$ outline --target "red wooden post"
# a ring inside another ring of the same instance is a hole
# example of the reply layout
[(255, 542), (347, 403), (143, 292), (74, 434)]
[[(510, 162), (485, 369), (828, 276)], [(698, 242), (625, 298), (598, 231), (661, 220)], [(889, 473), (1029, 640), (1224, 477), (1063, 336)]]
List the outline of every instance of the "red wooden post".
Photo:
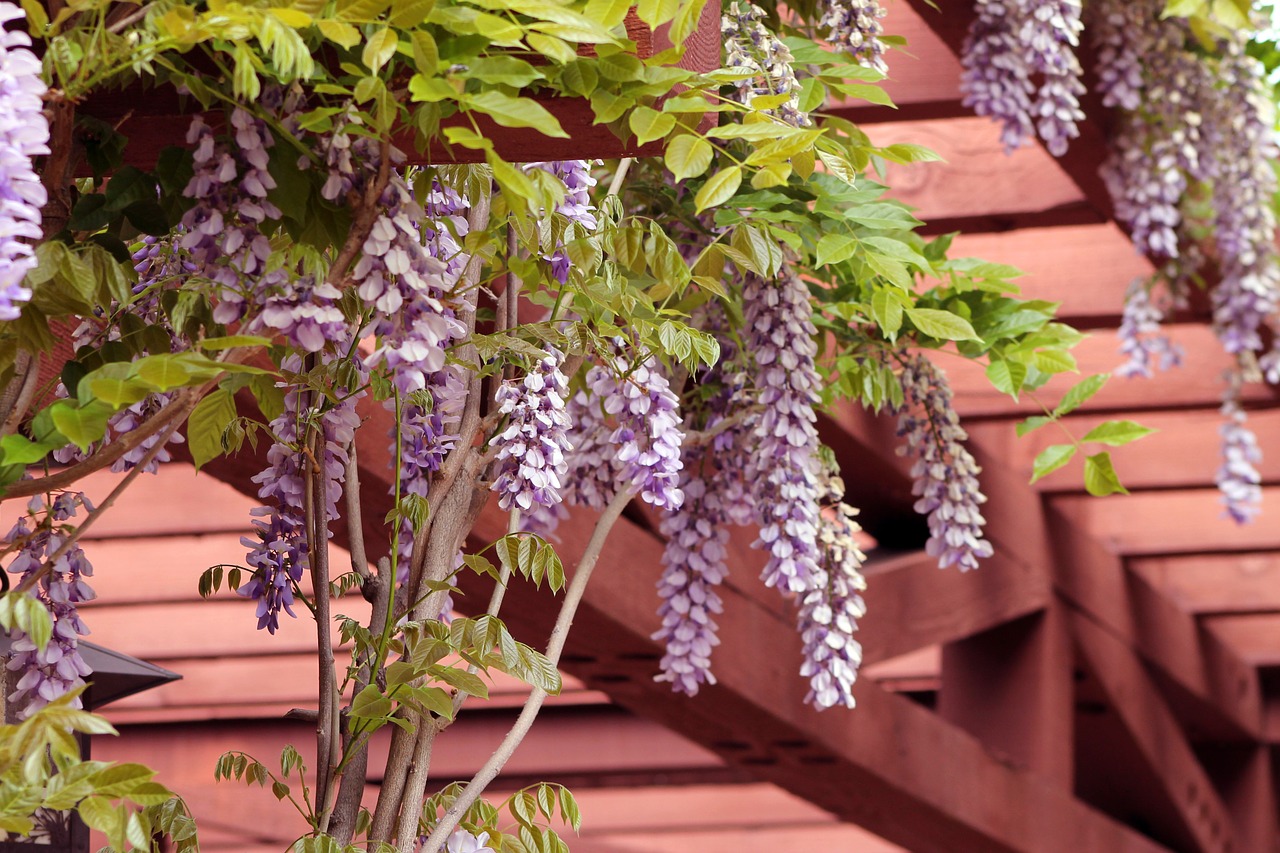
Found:
[(1069, 791), (1072, 785), (1073, 655), (1060, 603), (1052, 602), (1045, 610), (943, 646), (942, 685), (939, 696), (939, 712), (944, 718), (976, 736), (989, 750), (1033, 771)]

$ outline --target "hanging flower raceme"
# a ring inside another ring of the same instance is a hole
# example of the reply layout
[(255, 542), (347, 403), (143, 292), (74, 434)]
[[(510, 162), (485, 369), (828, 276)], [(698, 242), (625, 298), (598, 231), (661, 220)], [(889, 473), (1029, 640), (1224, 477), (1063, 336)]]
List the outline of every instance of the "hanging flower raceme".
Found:
[(589, 372), (587, 380), (593, 394), (601, 399), (604, 413), (615, 416), (618, 425), (609, 438), (616, 447), (616, 459), (621, 467), (620, 474), (624, 482), (630, 482), (644, 501), (656, 507), (678, 507), (684, 498), (678, 484), (681, 467), (681, 447), (684, 437), (678, 412), (679, 401), (653, 359), (629, 366), (620, 358), (611, 358), (613, 370), (596, 367)]
[(219, 285), (219, 302), (214, 311), (214, 319), (222, 324), (239, 321), (288, 277), (281, 269), (268, 272), (267, 265), (272, 251), (269, 239), (261, 230), (265, 220), (280, 218), (281, 212), (266, 197), (276, 185), (268, 169), (269, 150), (275, 143), (265, 123), (239, 107), (230, 115), (235, 144), (220, 141), (199, 115), (192, 122), (185, 141), (193, 147), (194, 174), (182, 193), (196, 202), (183, 216), (181, 245), (203, 275)]
[(787, 274), (775, 282), (749, 276), (744, 288), (744, 345), (755, 361), (760, 413), (754, 424), (755, 459), (746, 479), (754, 485), (754, 501), (761, 526), (760, 537), (754, 544), (767, 550), (770, 556), (762, 575), (767, 586), (802, 594), (813, 589), (820, 571), (817, 564), (818, 495), (816, 455), (819, 444), (814, 406), (819, 402), (820, 380), (814, 361), (817, 350), (807, 287), (798, 276)]
[[(532, 162), (524, 165), (525, 171), (542, 170), (559, 179), (566, 187), (566, 196), (556, 207), (554, 212), (565, 217), (576, 233), (567, 237), (593, 233), (597, 228), (596, 208), (590, 197), (590, 190), (597, 182), (590, 172), (591, 162), (586, 160)], [(550, 234), (550, 221), (543, 220), (543, 246), (551, 249), (542, 256), (550, 264), (553, 277), (562, 284), (568, 281), (571, 264), (567, 253), (563, 246), (564, 240), (553, 240)]]
[(764, 111), (786, 123), (798, 127), (809, 127), (813, 120), (799, 108), (800, 85), (792, 66), (793, 58), (790, 51), (777, 35), (764, 24), (766, 12), (748, 0), (734, 0), (728, 4), (722, 17), (722, 35), (725, 46), (725, 67), (731, 70), (741, 72), (748, 76), (734, 84), (735, 89), (732, 98), (748, 107), (756, 97), (787, 94), (788, 98), (781, 106)]
[(46, 191), (32, 165), (32, 157), (50, 153), (48, 122), (42, 111), (46, 87), (41, 76), (41, 61), (28, 48), (32, 42), (26, 32), (7, 30), (7, 24), (25, 19), (22, 9), (14, 3), (0, 1), (0, 321), (17, 320), (23, 304), (30, 300), (32, 293), (23, 283), (26, 275), (37, 264), (31, 243), (43, 237), (40, 210), (47, 201)]
[(493, 438), (492, 443), (497, 449), (498, 475), (492, 488), (500, 494), (499, 505), (504, 511), (515, 507), (526, 512), (536, 504), (547, 508), (563, 500), (560, 491), (567, 468), (564, 452), (572, 448), (566, 436), (571, 424), (566, 411), (567, 381), (561, 369), (564, 359), (563, 353), (548, 345), (545, 356), (522, 379), (505, 381), (495, 396), (499, 410), (509, 418), (507, 428)]
[(888, 67), (884, 57), (885, 45), (880, 37), (885, 33), (881, 20), (886, 15), (885, 10), (877, 1), (859, 2), (855, 0), (825, 0), (822, 6), (822, 16), (818, 24), (827, 30), (826, 40), (834, 47), (851, 54), (858, 63), (887, 75)]
[(810, 678), (810, 689), (805, 700), (820, 709), (838, 706), (854, 707), (853, 687), (862, 656), (861, 644), (854, 638), (858, 620), (865, 614), (865, 604), (860, 594), (867, 586), (860, 569), (865, 559), (856, 538), (862, 527), (855, 520), (858, 510), (843, 502), (844, 483), (832, 471), (824, 470), (822, 480), (824, 499), (830, 506), (820, 517), (818, 542), (823, 580), (799, 597), (798, 627), (803, 643), (803, 662), (800, 675)]
[(663, 625), (651, 638), (664, 644), (665, 651), (656, 680), (672, 682), (672, 690), (694, 696), (702, 683), (715, 684), (710, 665), (711, 650), (719, 643), (714, 615), (722, 612), (723, 604), (716, 590), (727, 574), (726, 547), (729, 538), (728, 515), (715, 488), (699, 475), (685, 473), (680, 485), (685, 498), (682, 505), (664, 516), (659, 530), (667, 539), (662, 561), (665, 569), (658, 584), (659, 612)]
[[(360, 422), (354, 404), (364, 392), (348, 393), (346, 389), (337, 389), (344, 399), (335, 404), (327, 404), (319, 393), (293, 386), (284, 395), (284, 411), (269, 424), (276, 439), (267, 453), (269, 467), (251, 479), (260, 485), (258, 496), (268, 503), (251, 511), (257, 539), (243, 536), (242, 543), (250, 549), (245, 561), (254, 569), (254, 576), (236, 592), (257, 601), (258, 628), (274, 633), (278, 627), (281, 610), (293, 617), (293, 586), (300, 582), (309, 564), (310, 543), (304, 514), (306, 481), (304, 469), (315, 458), (323, 482), (324, 506), (315, 508), (327, 520), (337, 517), (347, 463), (347, 449)], [(312, 430), (322, 431), (321, 453), (311, 455), (299, 445), (312, 439)], [(293, 354), (281, 365), (284, 370), (295, 373), (303, 368), (301, 358)]]
[(978, 508), (986, 501), (977, 478), (981, 470), (963, 443), (967, 436), (952, 405), (952, 394), (943, 374), (923, 355), (916, 355), (905, 363), (901, 377), (905, 400), (899, 411), (898, 434), (907, 440), (898, 452), (917, 456), (911, 472), (914, 478), (913, 493), (919, 497), (915, 505), (915, 511), (927, 515), (930, 534), (926, 547), (927, 553), (939, 559), (939, 568), (955, 566), (963, 571), (977, 568), (980, 560), (991, 556), (994, 548), (981, 534), (985, 519)]
[(1244, 54), (1242, 44), (1226, 43), (1218, 64), (1218, 96), (1206, 111), (1203, 132), (1206, 146), (1214, 155), (1210, 163), (1214, 230), (1221, 280), (1212, 293), (1215, 331), (1228, 353), (1262, 352), (1261, 330), (1280, 304), (1280, 259), (1276, 247), (1276, 223), (1272, 202), (1278, 186), (1273, 164), (1278, 152), (1274, 136), (1274, 109), (1270, 104), (1261, 63)]
[(1224, 392), (1221, 413), (1225, 419), (1219, 430), (1221, 439), (1221, 464), (1215, 477), (1226, 515), (1240, 524), (1248, 523), (1260, 512), (1262, 497), (1260, 473), (1256, 467), (1263, 459), (1255, 433), (1247, 427), (1247, 415), (1241, 406), (1239, 397), (1242, 380), (1237, 374), (1229, 379), (1227, 388)]
[(710, 665), (711, 650), (719, 643), (714, 615), (723, 611), (717, 588), (727, 575), (726, 552), (730, 524), (748, 524), (754, 517), (755, 506), (743, 476), (750, 462), (749, 439), (752, 427), (742, 410), (749, 404), (735, 340), (728, 333), (727, 317), (719, 307), (711, 304), (701, 311), (698, 326), (717, 335), (721, 347), (719, 363), (700, 374), (697, 385), (710, 393), (693, 416), (702, 420), (704, 432), (713, 433), (708, 446), (686, 446), (681, 488), (686, 500), (663, 516), (660, 529), (667, 539), (663, 557), (664, 572), (658, 583), (659, 612), (663, 625), (652, 637), (666, 646), (657, 680), (671, 682), (674, 690), (694, 696), (702, 683), (715, 684)]
[(1085, 90), (1081, 80), (1082, 71), (1075, 52), (1082, 28), (1080, 0), (980, 0), (963, 49), (961, 87), (966, 105), (1002, 123), (1001, 139), (1007, 150), (1022, 146), (1037, 132), (1051, 153), (1060, 157), (1079, 132), (1077, 123), (1084, 119), (1078, 100)]
[[(1167, 370), (1180, 365), (1183, 353), (1182, 349), (1161, 332), (1161, 324), (1166, 312), (1165, 306), (1154, 298), (1151, 289), (1143, 279), (1136, 279), (1130, 285), (1126, 293), (1121, 322), (1118, 332), (1121, 353), (1128, 360), (1115, 370), (1116, 376), (1152, 378), (1156, 369)], [(1164, 302), (1172, 300), (1166, 296)]]
[[(77, 543), (67, 550), (35, 587), (35, 592), (49, 610), (53, 628), (50, 642), (43, 648), (38, 648), (30, 638), (20, 631), (11, 632), (13, 654), (7, 665), (10, 671), (21, 673), (14, 690), (7, 698), (19, 708), (19, 715), (24, 718), (75, 688), (84, 685), (84, 680), (92, 671), (81, 655), (78, 645), (79, 637), (90, 633), (78, 614), (78, 604), (97, 597), (85, 579), (92, 576), (93, 568)], [(28, 515), (18, 520), (2, 541), (5, 546), (17, 546), (17, 555), (7, 568), (21, 583), (38, 570), (65, 544), (67, 535), (61, 524), (76, 516), (78, 507), (92, 513), (93, 507), (82, 493), (63, 492), (49, 505), (42, 496), (33, 497), (28, 505)], [(80, 707), (79, 698), (73, 704)]]

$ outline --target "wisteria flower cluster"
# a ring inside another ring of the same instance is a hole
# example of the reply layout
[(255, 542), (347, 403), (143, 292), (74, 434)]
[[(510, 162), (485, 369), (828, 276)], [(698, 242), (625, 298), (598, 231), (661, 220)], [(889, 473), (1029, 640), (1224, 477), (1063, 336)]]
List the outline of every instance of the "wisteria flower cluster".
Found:
[(1260, 512), (1262, 496), (1260, 473), (1257, 466), (1263, 459), (1255, 434), (1247, 425), (1247, 415), (1239, 403), (1240, 381), (1236, 378), (1229, 381), (1223, 396), (1221, 412), (1225, 419), (1219, 429), (1222, 442), (1222, 462), (1214, 478), (1227, 516), (1241, 524), (1250, 522)]
[(809, 127), (813, 120), (799, 108), (800, 83), (795, 74), (792, 54), (780, 38), (765, 25), (765, 11), (748, 0), (732, 0), (722, 16), (721, 32), (725, 45), (725, 67), (747, 75), (735, 84), (734, 99), (748, 106), (756, 96), (787, 95), (787, 101), (768, 112), (787, 124), (799, 127)]
[(18, 319), (23, 304), (30, 300), (32, 293), (22, 282), (36, 263), (31, 243), (40, 240), (43, 234), (40, 211), (47, 201), (47, 193), (32, 165), (32, 158), (49, 153), (49, 125), (42, 111), (46, 86), (41, 76), (41, 62), (28, 48), (32, 42), (26, 32), (7, 30), (9, 22), (25, 20), (23, 10), (15, 3), (1, 2), (0, 7), (0, 118), (0, 209), (0, 322)]
[(652, 638), (664, 644), (665, 650), (657, 680), (671, 682), (673, 690), (694, 696), (702, 684), (715, 684), (710, 657), (713, 649), (719, 642), (714, 615), (723, 612), (723, 603), (716, 589), (727, 575), (726, 548), (729, 539), (728, 514), (715, 484), (710, 485), (701, 475), (686, 473), (680, 484), (685, 499), (681, 507), (665, 515), (659, 531), (668, 538), (662, 559), (664, 570), (658, 586), (662, 627)]
[[(19, 715), (24, 718), (75, 688), (82, 686), (92, 671), (79, 651), (79, 637), (91, 633), (79, 615), (78, 604), (97, 597), (86, 579), (93, 576), (93, 567), (77, 543), (57, 559), (50, 573), (41, 578), (36, 588), (52, 619), (52, 638), (44, 648), (38, 648), (30, 638), (16, 630), (11, 633), (13, 655), (6, 665), (10, 671), (22, 673), (8, 699), (19, 708)], [(39, 570), (66, 542), (64, 523), (75, 517), (79, 508), (91, 513), (94, 507), (81, 492), (62, 492), (49, 504), (43, 496), (32, 497), (25, 516), (20, 518), (0, 542), (18, 551), (7, 570), (18, 577), (20, 583)], [(72, 704), (81, 707), (78, 697)]]
[(828, 469), (823, 469), (821, 485), (824, 501), (830, 507), (820, 516), (818, 542), (822, 575), (820, 582), (799, 597), (798, 627), (803, 643), (803, 663), (799, 674), (810, 679), (810, 691), (805, 699), (819, 709), (841, 706), (852, 708), (855, 703), (852, 690), (862, 658), (861, 645), (854, 637), (858, 621), (867, 611), (860, 593), (867, 587), (860, 569), (866, 558), (856, 538), (862, 527), (855, 520), (858, 510), (842, 501), (844, 489), (841, 479)]
[(1135, 279), (1126, 293), (1121, 322), (1118, 332), (1121, 353), (1127, 360), (1114, 371), (1117, 376), (1151, 378), (1156, 370), (1168, 370), (1179, 365), (1183, 355), (1182, 347), (1172, 342), (1169, 337), (1161, 332), (1161, 322), (1166, 314), (1166, 304), (1173, 300), (1166, 294), (1163, 300), (1157, 300), (1147, 282), (1142, 279)]
[(659, 371), (656, 361), (652, 359), (630, 366), (620, 359), (613, 359), (613, 371), (598, 366), (589, 372), (587, 382), (593, 395), (600, 399), (603, 412), (616, 418), (618, 425), (608, 440), (617, 447), (615, 454), (622, 480), (633, 485), (642, 499), (656, 507), (678, 507), (684, 498), (679, 486), (679, 473), (682, 467), (681, 448), (684, 436), (679, 415), (679, 402), (668, 381)]
[[(258, 496), (268, 502), (252, 511), (256, 538), (242, 537), (242, 544), (251, 549), (245, 560), (255, 573), (237, 592), (257, 601), (258, 628), (273, 633), (278, 629), (281, 610), (293, 617), (293, 586), (301, 581), (308, 564), (311, 544), (304, 518), (306, 478), (303, 469), (314, 457), (299, 445), (312, 438), (312, 429), (322, 431), (322, 452), (317, 455), (325, 494), (324, 519), (336, 519), (347, 465), (347, 450), (360, 423), (354, 407), (361, 393), (349, 393), (338, 403), (322, 408), (316, 392), (291, 386), (284, 396), (284, 411), (269, 424), (276, 439), (266, 454), (270, 466), (252, 479), (260, 486)], [(281, 368), (295, 373), (303, 367), (300, 356), (290, 355)]]
[(992, 544), (981, 535), (985, 519), (978, 508), (986, 501), (978, 480), (980, 468), (963, 443), (968, 438), (952, 405), (952, 394), (943, 374), (922, 354), (905, 360), (901, 377), (905, 400), (899, 411), (898, 434), (907, 441), (898, 453), (917, 456), (911, 472), (914, 478), (913, 493), (919, 497), (914, 509), (928, 518), (930, 537), (926, 545), (926, 553), (938, 559), (940, 569), (954, 566), (963, 571), (978, 568), (980, 560), (993, 554)]
[(770, 555), (762, 574), (766, 586), (801, 594), (813, 589), (819, 573), (817, 548), (818, 506), (816, 409), (821, 383), (814, 361), (817, 350), (807, 287), (797, 275), (786, 275), (776, 282), (750, 276), (744, 287), (744, 343), (757, 368), (759, 418), (754, 424), (755, 462), (747, 479), (754, 484), (754, 502), (762, 530), (756, 544)]
[(1084, 117), (1078, 101), (1085, 88), (1081, 80), (1082, 70), (1075, 53), (1082, 28), (1080, 0), (978, 0), (976, 14), (963, 49), (961, 87), (966, 105), (973, 107), (978, 114), (991, 117), (1002, 123), (1001, 139), (1007, 149), (1019, 148), (1037, 132), (1052, 154), (1060, 157), (1079, 132), (1077, 125)]
[(562, 501), (560, 491), (567, 468), (564, 453), (571, 448), (567, 435), (571, 425), (566, 411), (567, 381), (561, 370), (565, 356), (553, 347), (546, 346), (547, 354), (522, 379), (505, 382), (496, 394), (496, 402), (501, 413), (509, 417), (506, 430), (494, 436), (492, 443), (497, 449), (498, 476), (492, 488), (500, 494), (499, 505), (504, 510), (516, 508), (526, 512), (536, 504), (547, 507)]
[(885, 33), (881, 20), (886, 14), (885, 9), (875, 0), (860, 3), (855, 0), (827, 0), (823, 4), (820, 25), (827, 29), (827, 42), (849, 53), (861, 64), (887, 75), (889, 68), (884, 57), (885, 45), (880, 37)]

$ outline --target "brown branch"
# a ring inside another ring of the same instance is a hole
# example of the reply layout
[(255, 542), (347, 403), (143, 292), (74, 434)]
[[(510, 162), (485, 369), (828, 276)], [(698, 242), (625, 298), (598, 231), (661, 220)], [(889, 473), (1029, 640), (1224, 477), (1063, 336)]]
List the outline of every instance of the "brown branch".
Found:
[[(138, 462), (121, 480), (108, 496), (98, 504), (79, 526), (72, 530), (60, 547), (50, 555), (40, 567), (25, 578), (15, 591), (16, 594), (25, 594), (30, 592), (39, 581), (51, 574), (54, 567), (76, 544), (83, 535), (105, 511), (111, 507), (144, 469), (154, 460), (180, 422), (180, 419), (169, 424), (159, 435), (154, 445), (147, 450)], [(190, 410), (182, 413), (184, 417)]]
[[(421, 848), (424, 853), (436, 853), (443, 848), (445, 840), (457, 826), (465, 812), (470, 808), (505, 765), (529, 730), (548, 694), (542, 688), (534, 686), (519, 716), (500, 745), (465, 787), (461, 794), (447, 809)], [(635, 493), (634, 487), (621, 490), (601, 514), (568, 588), (549, 640), (546, 655), (552, 665), (557, 665), (578, 607), (607, 538), (618, 518)], [(402, 839), (399, 849), (407, 853), (415, 848), (405, 846)]]
[(317, 637), (319, 686), (318, 691), (316, 807), (318, 811), (316, 825), (320, 832), (327, 832), (335, 766), (334, 756), (338, 748), (336, 678), (332, 641), (327, 527), (328, 523), (326, 485), (323, 466), (316, 461), (323, 458), (325, 439), (322, 426), (316, 425), (305, 443), (312, 446), (314, 464), (304, 465), (304, 502), (305, 528), (310, 541), (309, 559), (314, 600), (313, 614), (317, 625)]

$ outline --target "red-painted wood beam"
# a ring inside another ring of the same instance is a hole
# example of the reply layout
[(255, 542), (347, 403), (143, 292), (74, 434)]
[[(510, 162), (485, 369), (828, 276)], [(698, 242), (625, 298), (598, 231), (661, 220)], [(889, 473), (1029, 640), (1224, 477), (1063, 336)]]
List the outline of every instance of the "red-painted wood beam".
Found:
[(1180, 724), (1166, 705), (1163, 697), (1130, 647), (1085, 615), (1077, 612), (1071, 615), (1072, 632), (1113, 707), (1124, 723), (1197, 846), (1203, 853), (1224, 853), (1241, 848), (1235, 846), (1233, 821), (1208, 775), (1197, 759)]

